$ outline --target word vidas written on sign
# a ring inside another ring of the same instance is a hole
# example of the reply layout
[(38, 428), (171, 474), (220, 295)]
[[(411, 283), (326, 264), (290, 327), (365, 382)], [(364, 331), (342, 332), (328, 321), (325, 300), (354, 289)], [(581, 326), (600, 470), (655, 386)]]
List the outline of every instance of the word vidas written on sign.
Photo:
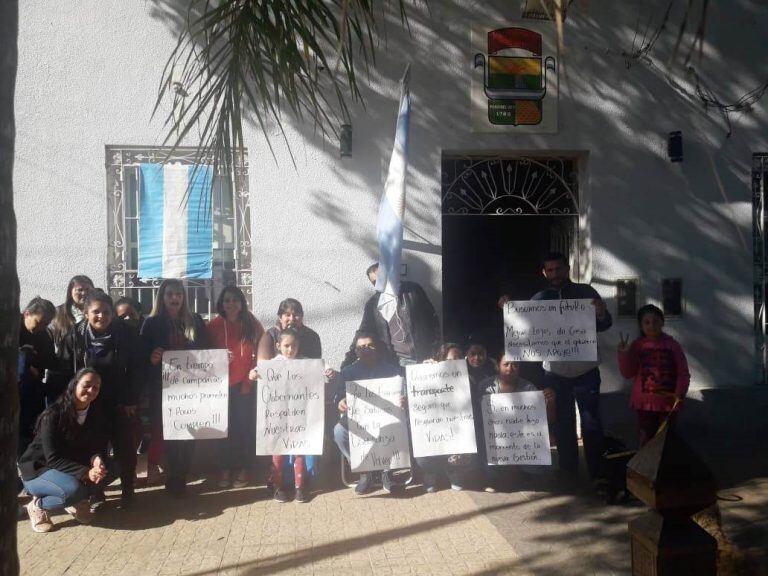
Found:
[(595, 309), (591, 299), (563, 299), (565, 300), (509, 301), (504, 305), (503, 315), (504, 322), (505, 356), (514, 361), (597, 361), (597, 345)]
[(229, 385), (228, 378), (229, 368), (227, 351), (222, 349), (198, 350), (164, 351), (162, 359), (162, 402), (163, 438), (167, 440), (219, 439), (228, 437), (228, 399)]
[(486, 394), (481, 401), (487, 460), (488, 465), (551, 465), (551, 457), (545, 401), (542, 392), (530, 392)]
[(350, 454), (350, 465), (353, 471), (360, 472), (406, 468), (410, 466), (408, 431), (404, 409), (399, 404), (404, 393), (402, 377), (397, 377), (346, 382), (346, 391)]
[(324, 365), (322, 360), (314, 359), (274, 359), (268, 361), (260, 362), (257, 368), (260, 376), (257, 386), (256, 455), (322, 455), (324, 431)]
[(474, 420), (466, 360), (450, 360), (442, 362), (411, 365), (406, 366), (408, 407), (412, 435), (413, 453), (415, 457), (476, 453), (477, 449), (474, 427)]

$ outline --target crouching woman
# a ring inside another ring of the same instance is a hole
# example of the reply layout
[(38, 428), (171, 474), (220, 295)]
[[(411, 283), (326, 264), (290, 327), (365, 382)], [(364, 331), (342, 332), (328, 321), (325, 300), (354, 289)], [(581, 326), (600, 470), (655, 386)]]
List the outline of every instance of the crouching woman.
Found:
[(92, 367), (79, 370), (58, 400), (42, 413), (37, 423), (35, 437), (19, 460), (18, 467), (24, 486), (33, 499), (27, 506), (32, 529), (36, 532), (48, 532), (54, 527), (48, 512), (63, 508), (79, 522), (85, 524), (90, 523), (92, 516), (88, 499), (91, 493), (101, 490), (116, 476), (106, 457), (107, 442), (106, 423), (97, 406), (93, 404), (99, 393), (101, 382), (99, 375)]

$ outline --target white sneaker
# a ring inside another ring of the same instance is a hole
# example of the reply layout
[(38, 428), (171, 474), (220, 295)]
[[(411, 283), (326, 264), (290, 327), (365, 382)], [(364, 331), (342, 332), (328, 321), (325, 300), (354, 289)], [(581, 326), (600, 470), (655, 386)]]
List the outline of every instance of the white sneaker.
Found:
[(155, 464), (148, 464), (147, 468), (146, 485), (154, 485), (162, 483), (162, 473), (159, 466)]
[(53, 524), (46, 510), (42, 509), (40, 505), (40, 498), (35, 497), (26, 505), (27, 512), (30, 520), (32, 531), (39, 533), (45, 533), (51, 531), (53, 527)]
[(81, 524), (90, 524), (93, 518), (93, 514), (89, 500), (84, 500), (79, 502), (73, 506), (65, 507), (65, 511), (74, 517), (77, 522)]
[(231, 483), (230, 474), (229, 470), (225, 470), (220, 473), (219, 479), (217, 483), (218, 487), (224, 489), (229, 488)]

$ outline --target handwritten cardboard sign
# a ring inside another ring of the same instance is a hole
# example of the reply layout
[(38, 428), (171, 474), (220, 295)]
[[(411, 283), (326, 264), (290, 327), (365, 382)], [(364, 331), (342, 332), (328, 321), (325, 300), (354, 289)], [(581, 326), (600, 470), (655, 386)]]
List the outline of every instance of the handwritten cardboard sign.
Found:
[(229, 371), (227, 351), (222, 349), (192, 350), (164, 351), (162, 359), (162, 404), (163, 438), (169, 440), (215, 439), (228, 437), (228, 398), (229, 388), (228, 375)]
[(409, 418), (411, 427), (414, 457), (471, 453), (477, 452), (469, 379), (465, 360), (450, 360), (438, 363), (412, 365), (406, 366)]
[(260, 362), (257, 368), (260, 376), (257, 385), (256, 455), (322, 455), (324, 431), (324, 365), (322, 360), (316, 359), (291, 360), (287, 359), (276, 359)]
[(595, 309), (590, 299), (573, 299), (569, 300), (510, 301), (505, 304), (503, 313), (504, 319), (505, 352), (508, 357), (515, 361), (597, 361), (597, 346)]
[(543, 392), (532, 391), (528, 392), (485, 394), (481, 400), (487, 460), (489, 465), (551, 465), (551, 456), (545, 402)]
[(403, 394), (402, 377), (398, 377), (353, 381), (347, 381), (346, 391), (350, 453), (350, 464), (353, 471), (364, 472), (379, 470), (391, 470), (410, 467), (408, 431), (404, 408), (400, 408), (400, 399)]

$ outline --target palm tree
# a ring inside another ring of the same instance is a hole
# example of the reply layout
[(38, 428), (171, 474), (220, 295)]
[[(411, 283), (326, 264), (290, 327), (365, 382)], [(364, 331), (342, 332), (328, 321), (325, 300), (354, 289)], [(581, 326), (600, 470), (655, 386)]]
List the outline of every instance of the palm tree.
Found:
[(15, 132), (14, 99), (16, 74), (18, 63), (17, 39), (18, 35), (18, 0), (6, 0), (0, 3), (0, 576), (18, 575), (19, 567), (16, 542), (17, 503), (16, 499), (17, 485), (16, 460), (18, 425), (18, 397), (17, 378), (19, 311), (19, 289), (16, 264), (16, 225), (13, 207), (13, 175)]
[[(216, 2), (191, 2), (185, 27), (164, 69), (155, 111), (167, 97), (173, 102), (166, 120), (167, 142), (177, 146), (194, 130), (200, 130), (199, 153), (212, 156), (217, 167), (229, 169), (233, 151), (244, 149), (243, 122), (252, 118), (266, 135), (270, 124), (276, 124), (282, 133), (282, 114), (287, 112), (297, 119), (312, 122), (321, 136), (335, 135), (339, 120), (348, 117), (347, 99), (360, 100), (357, 72), (361, 65), (366, 69), (373, 60), (378, 36), (377, 24), (389, 16), (390, 2), (372, 2), (368, 0), (232, 0)], [(395, 0), (393, 13), (406, 25), (405, 0)]]

